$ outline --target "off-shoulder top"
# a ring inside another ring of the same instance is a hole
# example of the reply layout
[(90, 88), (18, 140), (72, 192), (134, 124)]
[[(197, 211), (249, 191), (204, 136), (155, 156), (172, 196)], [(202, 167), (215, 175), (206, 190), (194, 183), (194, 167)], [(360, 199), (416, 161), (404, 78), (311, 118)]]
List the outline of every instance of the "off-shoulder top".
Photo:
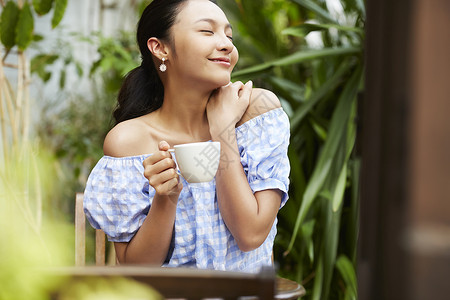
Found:
[[(164, 267), (194, 267), (208, 269), (256, 272), (264, 265), (272, 265), (271, 255), (276, 231), (277, 219), (272, 226), (270, 232), (262, 245), (256, 249), (248, 252), (242, 252), (225, 224), (218, 207), (215, 181), (200, 183), (188, 183), (181, 177), (183, 188), (179, 196), (171, 245)], [(150, 155), (144, 155), (118, 158), (103, 155), (89, 175), (84, 195), (84, 209), (88, 220), (94, 228), (104, 230), (111, 242), (129, 242), (140, 228), (148, 214), (155, 192), (144, 175), (143, 161)], [(235, 129), (241, 163), (253, 192), (269, 189), (277, 189), (283, 192), (280, 208), (287, 202), (290, 166), (287, 154), (290, 135), (289, 119), (282, 108), (276, 108), (253, 118)]]

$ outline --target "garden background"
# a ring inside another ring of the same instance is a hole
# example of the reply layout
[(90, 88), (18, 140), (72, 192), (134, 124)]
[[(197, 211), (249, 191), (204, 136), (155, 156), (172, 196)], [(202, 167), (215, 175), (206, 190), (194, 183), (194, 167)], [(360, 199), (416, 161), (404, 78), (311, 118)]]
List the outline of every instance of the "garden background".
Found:
[[(289, 150), (291, 169), (290, 201), (279, 213), (278, 233), (274, 249), (275, 261), (280, 275), (301, 282), (307, 290), (306, 299), (356, 299), (356, 250), (358, 230), (358, 177), (360, 165), (357, 149), (358, 96), (363, 89), (363, 53), (365, 8), (362, 0), (262, 0), (218, 0), (233, 26), (235, 43), (240, 53), (240, 60), (233, 74), (233, 80), (254, 80), (254, 85), (272, 90), (278, 95), (291, 121), (291, 144)], [(0, 198), (12, 211), (19, 210), (31, 235), (46, 241), (52, 222), (57, 222), (65, 233), (55, 249), (69, 264), (73, 253), (73, 214), (75, 193), (83, 191), (88, 174), (102, 154), (103, 138), (112, 125), (111, 114), (123, 76), (140, 62), (134, 38), (134, 25), (147, 1), (112, 1), (24, 0), (12, 1), (2, 1), (0, 26), (1, 50), (0, 89), (2, 190), (12, 194)], [(64, 21), (70, 18), (87, 22), (88, 26), (77, 30)], [(111, 28), (105, 20), (114, 9), (121, 23)], [(15, 223), (5, 214), (2, 219)], [(8, 204), (6, 199), (14, 199), (14, 204)], [(9, 274), (3, 269), (1, 276)]]

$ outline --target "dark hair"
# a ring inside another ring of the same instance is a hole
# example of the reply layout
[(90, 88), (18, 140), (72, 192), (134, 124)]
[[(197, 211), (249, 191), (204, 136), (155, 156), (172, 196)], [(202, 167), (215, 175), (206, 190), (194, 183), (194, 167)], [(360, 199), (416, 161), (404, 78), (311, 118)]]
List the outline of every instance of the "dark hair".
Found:
[(128, 73), (123, 83), (118, 95), (118, 103), (113, 115), (117, 124), (123, 121), (141, 116), (156, 110), (162, 106), (164, 95), (164, 88), (153, 61), (152, 55), (147, 46), (148, 39), (152, 37), (171, 43), (171, 39), (170, 30), (174, 23), (180, 9), (180, 5), (188, 0), (154, 0), (144, 10), (137, 26), (137, 41), (141, 54), (142, 61), (141, 65)]

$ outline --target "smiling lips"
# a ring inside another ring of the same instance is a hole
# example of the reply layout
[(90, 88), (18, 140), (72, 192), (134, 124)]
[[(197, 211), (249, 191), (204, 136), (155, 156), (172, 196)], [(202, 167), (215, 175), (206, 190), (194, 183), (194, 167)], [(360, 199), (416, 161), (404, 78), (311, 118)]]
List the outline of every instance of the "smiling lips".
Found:
[(229, 58), (225, 57), (218, 57), (220, 58), (216, 58), (208, 59), (211, 61), (215, 63), (218, 63), (224, 66), (230, 67), (229, 66), (231, 65), (230, 60)]

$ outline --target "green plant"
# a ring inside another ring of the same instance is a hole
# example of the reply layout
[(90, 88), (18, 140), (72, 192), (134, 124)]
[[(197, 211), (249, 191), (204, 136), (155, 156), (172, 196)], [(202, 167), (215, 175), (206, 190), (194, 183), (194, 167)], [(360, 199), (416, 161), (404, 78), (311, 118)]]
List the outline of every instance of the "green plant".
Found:
[[(2, 58), (0, 65), (0, 124), (3, 148), (2, 149), (4, 161), (6, 163), (13, 151), (18, 151), (18, 145), (28, 141), (30, 121), (29, 114), (30, 109), (29, 102), (29, 87), (30, 77), (29, 62), (25, 52), (32, 42), (38, 40), (42, 39), (42, 37), (34, 33), (34, 25), (36, 14), (40, 16), (47, 14), (53, 9), (52, 26), (54, 29), (59, 24), (63, 17), (67, 4), (67, 0), (34, 0), (32, 1), (20, 0), (15, 1), (9, 0), (7, 1), (1, 1), (0, 30), (0, 37), (2, 48), (0, 51)], [(17, 80), (11, 83), (10, 79), (5, 74), (5, 67), (17, 69)], [(17, 63), (10, 63), (7, 59), (12, 56), (17, 59)]]
[(53, 273), (56, 268), (72, 264), (73, 250), (73, 236), (74, 228), (73, 223), (66, 222), (62, 216), (53, 210), (50, 199), (53, 192), (59, 183), (54, 180), (57, 171), (55, 167), (55, 157), (46, 149), (33, 144), (33, 147), (21, 147), (21, 151), (12, 153), (8, 167), (0, 169), (0, 232), (2, 239), (0, 246), (0, 280), (2, 284), (0, 291), (0, 300), (19, 299), (41, 300), (60, 299), (162, 299), (156, 291), (147, 286), (126, 278), (116, 278), (109, 280), (102, 278), (93, 278), (81, 280), (72, 280), (67, 277)]
[[(339, 21), (332, 16), (323, 1), (299, 0), (266, 0), (262, 3), (248, 0), (235, 1), (219, 1), (237, 27), (236, 44), (241, 53), (239, 68), (233, 75), (234, 80), (254, 80), (258, 85), (271, 89), (279, 96), (291, 122), (291, 145), (289, 151), (291, 167), (290, 201), (279, 213), (278, 234), (274, 251), (280, 274), (302, 282), (306, 288), (308, 299), (356, 299), (356, 278), (355, 273), (358, 215), (357, 191), (358, 187), (359, 159), (355, 154), (357, 95), (362, 88), (363, 74), (364, 6), (362, 1), (341, 0), (342, 10)], [(318, 32), (323, 46), (317, 49), (309, 47), (306, 41), (307, 33)]]
[[(76, 38), (89, 44), (97, 49), (99, 57), (90, 67), (88, 75), (92, 83), (89, 96), (61, 91), (64, 95), (65, 102), (47, 100), (48, 104), (43, 108), (43, 120), (39, 127), (39, 135), (46, 143), (52, 147), (65, 171), (67, 183), (70, 187), (67, 197), (73, 198), (76, 191), (83, 189), (89, 173), (103, 153), (102, 147), (104, 138), (113, 125), (112, 113), (116, 103), (116, 95), (121, 85), (124, 76), (132, 69), (138, 65), (138, 51), (134, 41), (132, 33), (122, 32), (114, 38), (105, 37), (98, 32), (88, 37), (72, 34)], [(79, 62), (75, 60), (72, 51), (57, 46), (58, 51), (47, 54), (38, 55), (34, 58), (36, 74), (45, 82), (49, 79), (50, 74), (45, 69), (57, 60), (64, 61), (64, 66), (73, 65), (78, 69)], [(64, 40), (57, 43), (64, 45)], [(81, 77), (84, 72), (77, 72)], [(62, 90), (64, 85), (59, 86)]]

